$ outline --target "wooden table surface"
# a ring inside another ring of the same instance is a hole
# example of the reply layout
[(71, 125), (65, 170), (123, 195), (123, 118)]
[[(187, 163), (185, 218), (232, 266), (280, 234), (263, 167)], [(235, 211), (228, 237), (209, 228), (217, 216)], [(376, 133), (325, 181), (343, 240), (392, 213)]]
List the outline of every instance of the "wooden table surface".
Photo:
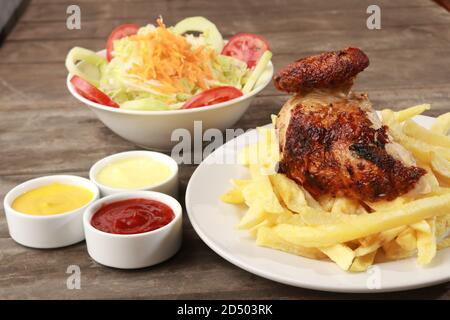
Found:
[[(79, 46), (97, 50), (104, 48), (105, 39), (113, 27), (123, 22), (148, 23), (161, 14), (169, 25), (187, 16), (203, 15), (215, 22), (226, 38), (241, 31), (263, 34), (270, 41), (276, 68), (304, 55), (351, 46), (361, 47), (370, 56), (371, 66), (358, 77), (356, 89), (367, 91), (376, 108), (389, 107), (396, 109), (424, 102), (433, 104), (428, 116), (450, 111), (450, 14), (431, 0), (357, 0), (325, 1), (289, 0), (165, 1), (36, 0), (32, 1), (0, 50), (0, 197), (17, 184), (37, 176), (66, 173), (86, 176), (91, 165), (100, 158), (118, 152), (137, 149), (134, 145), (113, 134), (85, 107), (72, 98), (65, 88), (66, 70), (64, 66), (65, 55), (72, 46)], [(287, 286), (261, 278), (235, 267), (210, 250), (198, 237), (185, 216), (184, 223), (184, 241), (181, 251), (170, 260), (157, 266), (141, 270), (123, 271), (100, 266), (89, 257), (84, 243), (57, 250), (33, 250), (17, 244), (9, 237), (5, 216), (0, 214), (0, 298), (64, 298), (183, 298), (192, 299), (221, 298), (292, 299), (417, 298), (450, 299), (450, 283), (408, 292), (365, 295), (328, 293)], [(252, 106), (236, 126), (245, 129), (268, 123), (270, 114), (277, 112), (287, 97), (269, 85), (255, 100)], [(74, 2), (81, 7), (81, 30), (66, 30), (66, 7)], [(381, 8), (381, 30), (367, 30), (366, 25), (366, 7), (377, 3)], [(81, 290), (68, 290), (66, 269), (69, 265), (78, 265), (81, 269)], [(181, 198), (195, 166), (181, 166)]]

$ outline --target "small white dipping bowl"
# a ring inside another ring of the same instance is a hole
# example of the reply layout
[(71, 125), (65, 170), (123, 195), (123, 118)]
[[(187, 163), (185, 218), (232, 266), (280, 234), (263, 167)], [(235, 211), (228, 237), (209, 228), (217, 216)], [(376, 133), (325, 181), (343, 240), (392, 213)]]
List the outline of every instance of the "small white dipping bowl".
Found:
[[(172, 197), (158, 192), (146, 191), (135, 191), (111, 195), (96, 201), (87, 208), (84, 214), (83, 221), (86, 238), (86, 242), (89, 255), (100, 264), (111, 267), (123, 269), (134, 269), (148, 267), (157, 264), (166, 260), (173, 256), (179, 249), (182, 241), (182, 208), (178, 201)], [(114, 234), (101, 231), (92, 226), (91, 221), (94, 214), (104, 205), (122, 200), (142, 198), (159, 201), (169, 206), (173, 211), (175, 216), (173, 220), (166, 225), (158, 229), (143, 233), (135, 234)]]
[[(102, 196), (106, 196), (118, 193), (133, 191), (155, 191), (167, 194), (175, 198), (178, 196), (178, 165), (176, 161), (169, 156), (162, 153), (150, 151), (144, 151), (130, 151), (118, 153), (104, 158), (95, 163), (91, 168), (89, 174), (90, 180), (97, 185), (100, 190)], [(151, 159), (157, 160), (165, 164), (170, 168), (172, 175), (165, 181), (158, 184), (138, 189), (122, 189), (110, 187), (97, 181), (96, 177), (100, 170), (106, 166), (116, 161), (126, 159), (132, 157), (147, 157)]]
[[(93, 202), (99, 198), (99, 191), (96, 185), (87, 179), (81, 177), (68, 175), (55, 175), (49, 176), (41, 177), (27, 181), (17, 186), (8, 192), (4, 199), (4, 208), (10, 235), (18, 243), (28, 247), (44, 249), (47, 248), (56, 248), (71, 245), (84, 240), (83, 221), (83, 214), (85, 209)], [(24, 193), (52, 183), (58, 183), (78, 186), (83, 187), (89, 190), (93, 193), (93, 199), (88, 203), (78, 209), (64, 213), (52, 215), (39, 216), (18, 212), (12, 208), (12, 204), (16, 198)]]
[[(194, 121), (202, 121), (202, 131), (212, 128), (223, 130), (232, 126), (239, 120), (248, 108), (255, 95), (264, 89), (272, 79), (273, 71), (273, 65), (270, 61), (263, 75), (256, 84), (254, 89), (249, 93), (235, 99), (214, 105), (197, 108), (182, 110), (154, 111), (144, 111), (128, 110), (110, 107), (99, 104), (86, 99), (77, 93), (70, 81), (73, 75), (69, 73), (66, 82), (69, 92), (77, 99), (89, 107), (105, 125), (117, 134), (127, 140), (147, 149), (166, 151), (171, 150), (179, 141), (179, 134), (174, 136), (175, 141), (171, 140), (173, 132), (178, 129), (186, 129), (192, 135), (194, 132)], [(105, 57), (105, 50), (98, 51), (98, 55)]]

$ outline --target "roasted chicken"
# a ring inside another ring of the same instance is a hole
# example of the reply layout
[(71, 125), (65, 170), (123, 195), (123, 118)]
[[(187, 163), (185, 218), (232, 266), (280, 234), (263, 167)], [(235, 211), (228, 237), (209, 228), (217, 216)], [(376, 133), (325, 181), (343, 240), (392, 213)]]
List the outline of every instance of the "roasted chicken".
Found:
[(399, 196), (410, 192), (420, 184), (419, 180), (426, 174), (425, 170), (417, 166), (411, 154), (391, 138), (388, 127), (382, 125), (377, 115), (373, 110), (367, 95), (350, 92), (354, 77), (369, 65), (368, 57), (358, 48), (348, 48), (342, 51), (328, 52), (299, 60), (282, 69), (274, 78), (275, 86), (280, 90), (295, 94), (283, 107), (277, 117), (276, 124), (281, 153), (280, 170), (307, 190), (316, 197), (326, 194), (334, 196), (344, 196), (363, 201), (391, 200)]

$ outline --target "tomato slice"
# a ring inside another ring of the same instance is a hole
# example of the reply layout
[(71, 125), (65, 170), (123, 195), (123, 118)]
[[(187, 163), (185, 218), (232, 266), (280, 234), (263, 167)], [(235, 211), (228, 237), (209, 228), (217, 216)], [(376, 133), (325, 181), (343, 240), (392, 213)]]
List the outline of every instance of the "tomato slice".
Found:
[(182, 109), (189, 109), (207, 106), (227, 101), (242, 96), (243, 94), (241, 91), (234, 87), (230, 86), (219, 87), (210, 89), (202, 92), (194, 96), (183, 105)]
[(89, 100), (100, 104), (116, 108), (120, 106), (111, 99), (107, 95), (85, 80), (80, 77), (75, 75), (71, 79), (70, 81), (75, 88), (75, 89), (80, 95)]
[(106, 57), (109, 62), (113, 58), (112, 54), (113, 48), (113, 44), (114, 40), (117, 40), (137, 33), (139, 29), (139, 26), (135, 24), (122, 24), (114, 29), (110, 34), (107, 40), (106, 47)]
[(222, 50), (222, 54), (236, 58), (245, 62), (249, 68), (253, 68), (257, 63), (259, 59), (266, 50), (269, 50), (269, 45), (267, 40), (263, 37), (255, 34), (245, 33), (239, 33), (232, 37)]

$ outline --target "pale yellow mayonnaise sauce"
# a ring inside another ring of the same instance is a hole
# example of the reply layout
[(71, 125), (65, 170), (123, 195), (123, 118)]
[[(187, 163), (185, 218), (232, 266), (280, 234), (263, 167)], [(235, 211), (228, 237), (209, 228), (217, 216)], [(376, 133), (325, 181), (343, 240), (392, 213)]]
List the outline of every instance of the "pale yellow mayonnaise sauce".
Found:
[(95, 178), (99, 183), (109, 187), (121, 189), (139, 189), (153, 186), (161, 183), (169, 179), (172, 174), (171, 168), (166, 164), (158, 160), (147, 157), (139, 156), (114, 161), (100, 169)]

